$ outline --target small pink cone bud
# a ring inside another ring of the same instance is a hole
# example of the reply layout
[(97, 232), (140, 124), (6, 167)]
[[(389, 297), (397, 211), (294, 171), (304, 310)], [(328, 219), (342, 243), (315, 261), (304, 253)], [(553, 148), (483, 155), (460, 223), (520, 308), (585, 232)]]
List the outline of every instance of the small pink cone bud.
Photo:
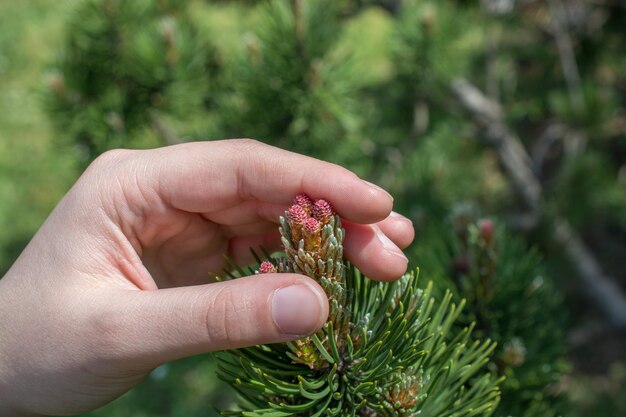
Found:
[(333, 215), (333, 211), (331, 206), (326, 200), (320, 199), (315, 202), (313, 209), (313, 214), (315, 218), (320, 222), (326, 224), (328, 223)]
[(320, 230), (320, 225), (318, 221), (314, 218), (311, 217), (306, 220), (304, 224), (304, 229), (306, 234), (310, 235), (318, 233)]
[(310, 218), (306, 220), (304, 226), (303, 231), (305, 243), (305, 251), (316, 252), (320, 249), (321, 244), (320, 223), (314, 218)]
[(303, 226), (308, 218), (309, 217), (305, 210), (302, 206), (295, 204), (290, 207), (288, 211), (288, 216), (292, 223), (298, 225)]
[(268, 261), (263, 261), (259, 267), (258, 272), (260, 274), (272, 273), (276, 273), (277, 271), (276, 267), (270, 262)]
[(301, 193), (294, 198), (294, 204), (302, 207), (308, 215), (311, 215), (313, 210), (313, 203), (310, 197), (303, 193)]
[(302, 237), (302, 231), (305, 222), (309, 216), (306, 210), (302, 206), (295, 204), (289, 208), (287, 213), (288, 221), (291, 231), (292, 243), (297, 247), (299, 242)]
[(490, 219), (482, 219), (479, 223), (479, 234), (482, 239), (488, 244), (492, 242), (494, 233), (494, 227), (495, 229), (494, 222)]

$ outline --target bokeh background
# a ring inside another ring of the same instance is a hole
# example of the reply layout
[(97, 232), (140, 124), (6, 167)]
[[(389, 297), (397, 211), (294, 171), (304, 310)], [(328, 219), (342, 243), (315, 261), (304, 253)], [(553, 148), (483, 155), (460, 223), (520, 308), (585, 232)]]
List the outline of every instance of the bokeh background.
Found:
[[(6, 271), (57, 202), (85, 168), (99, 153), (114, 147), (147, 148), (191, 140), (248, 137), (344, 165), (394, 193), (396, 209), (414, 220), (418, 238), (409, 252), (412, 265), (436, 276), (441, 258), (432, 252), (464, 216), (492, 219), (516, 245), (515, 257), (533, 256), (560, 303), (532, 312), (537, 322), (558, 324), (558, 340), (544, 346), (546, 352), (558, 344), (558, 361), (547, 356), (541, 366), (558, 368), (558, 375), (536, 391), (559, 400), (553, 411), (519, 412), (525, 415), (626, 416), (626, 267), (626, 3), (621, 0), (378, 0), (304, 1), (98, 0), (0, 0), (0, 276)], [(212, 416), (233, 403), (233, 392), (216, 380), (214, 360), (208, 354), (159, 367), (144, 383), (109, 406), (84, 416)], [(524, 288), (506, 293), (507, 305), (525, 305)], [(519, 313), (491, 305), (490, 318)], [(455, 257), (449, 267), (457, 272), (465, 268)], [(502, 340), (502, 346), (513, 346), (519, 339)]]

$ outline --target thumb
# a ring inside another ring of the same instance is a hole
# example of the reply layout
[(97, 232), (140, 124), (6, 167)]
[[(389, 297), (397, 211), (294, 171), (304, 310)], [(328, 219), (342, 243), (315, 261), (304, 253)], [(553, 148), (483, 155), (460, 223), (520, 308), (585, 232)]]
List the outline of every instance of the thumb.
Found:
[(322, 288), (313, 280), (299, 274), (260, 274), (259, 275), (213, 284), (148, 291), (126, 292), (115, 300), (120, 309), (110, 304), (108, 318), (103, 320), (113, 320), (112, 328), (116, 339), (122, 341), (115, 349), (117, 358), (123, 360), (139, 361), (147, 366), (155, 366), (165, 362), (200, 353), (249, 346), (259, 344), (283, 342), (313, 333), (323, 326), (328, 314), (328, 301)]

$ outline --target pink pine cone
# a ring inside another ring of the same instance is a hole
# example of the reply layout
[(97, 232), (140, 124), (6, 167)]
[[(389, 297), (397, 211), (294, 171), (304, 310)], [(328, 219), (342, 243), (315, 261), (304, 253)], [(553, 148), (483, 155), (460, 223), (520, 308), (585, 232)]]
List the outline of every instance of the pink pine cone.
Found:
[(306, 233), (311, 235), (319, 232), (320, 230), (320, 223), (314, 218), (309, 218), (305, 221), (304, 225), (304, 229)]
[(312, 217), (307, 219), (305, 223), (303, 229), (304, 233), (304, 250), (311, 252), (316, 252), (319, 250), (321, 242), (321, 224), (314, 218)]
[(294, 198), (294, 204), (299, 206), (303, 208), (309, 216), (312, 212), (313, 208), (313, 202), (311, 198), (305, 194), (301, 193)]
[(261, 274), (272, 273), (276, 273), (277, 271), (276, 267), (270, 262), (268, 261), (263, 261), (259, 267), (258, 272)]
[(303, 207), (299, 205), (295, 204), (290, 207), (288, 211), (288, 215), (290, 220), (295, 224), (299, 225), (303, 225), (308, 218), (309, 217), (307, 213)]
[(327, 223), (333, 215), (333, 210), (330, 204), (326, 200), (320, 199), (315, 202), (313, 209), (313, 214), (316, 219), (321, 222)]

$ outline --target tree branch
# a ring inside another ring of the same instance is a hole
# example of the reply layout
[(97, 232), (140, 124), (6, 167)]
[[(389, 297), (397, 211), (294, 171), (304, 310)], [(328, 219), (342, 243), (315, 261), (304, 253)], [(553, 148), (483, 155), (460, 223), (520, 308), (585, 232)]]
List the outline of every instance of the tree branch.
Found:
[[(532, 162), (521, 141), (505, 124), (503, 111), (499, 104), (489, 99), (476, 87), (463, 78), (454, 81), (451, 87), (453, 92), (463, 106), (471, 115), (475, 124), (482, 128), (482, 134), (487, 143), (496, 150), (503, 170), (520, 199), (536, 214), (538, 214), (541, 200), (542, 187), (532, 168)], [(550, 220), (555, 226), (554, 240), (562, 247), (569, 260), (575, 267), (586, 289), (586, 293), (604, 314), (612, 325), (621, 328), (626, 327), (626, 297), (614, 280), (603, 272), (599, 263), (580, 237), (576, 233), (567, 220), (555, 214)]]
[(585, 289), (589, 295), (598, 305), (603, 311), (611, 323), (617, 327), (626, 327), (626, 298), (612, 278), (606, 275), (596, 259), (588, 248), (566, 220), (557, 217), (555, 220), (556, 224), (554, 238), (563, 248), (569, 259), (574, 261), (580, 277), (584, 284)]
[(562, 26), (563, 16), (564, 15), (563, 6), (560, 0), (548, 0), (548, 4), (552, 20), (552, 27), (563, 72), (568, 88), (570, 99), (570, 103), (576, 112), (581, 113), (585, 110), (585, 106), (581, 84), (581, 79), (576, 60), (572, 41), (567, 29)]
[(529, 210), (535, 211), (539, 209), (541, 194), (541, 185), (532, 168), (532, 162), (523, 146), (519, 140), (502, 121), (504, 117), (503, 111), (499, 104), (488, 98), (479, 90), (467, 81), (462, 79), (456, 79), (452, 85), (452, 90), (465, 108), (472, 114), (475, 123), (482, 129), (482, 133), (487, 143), (497, 151), (502, 166), (513, 187)]

